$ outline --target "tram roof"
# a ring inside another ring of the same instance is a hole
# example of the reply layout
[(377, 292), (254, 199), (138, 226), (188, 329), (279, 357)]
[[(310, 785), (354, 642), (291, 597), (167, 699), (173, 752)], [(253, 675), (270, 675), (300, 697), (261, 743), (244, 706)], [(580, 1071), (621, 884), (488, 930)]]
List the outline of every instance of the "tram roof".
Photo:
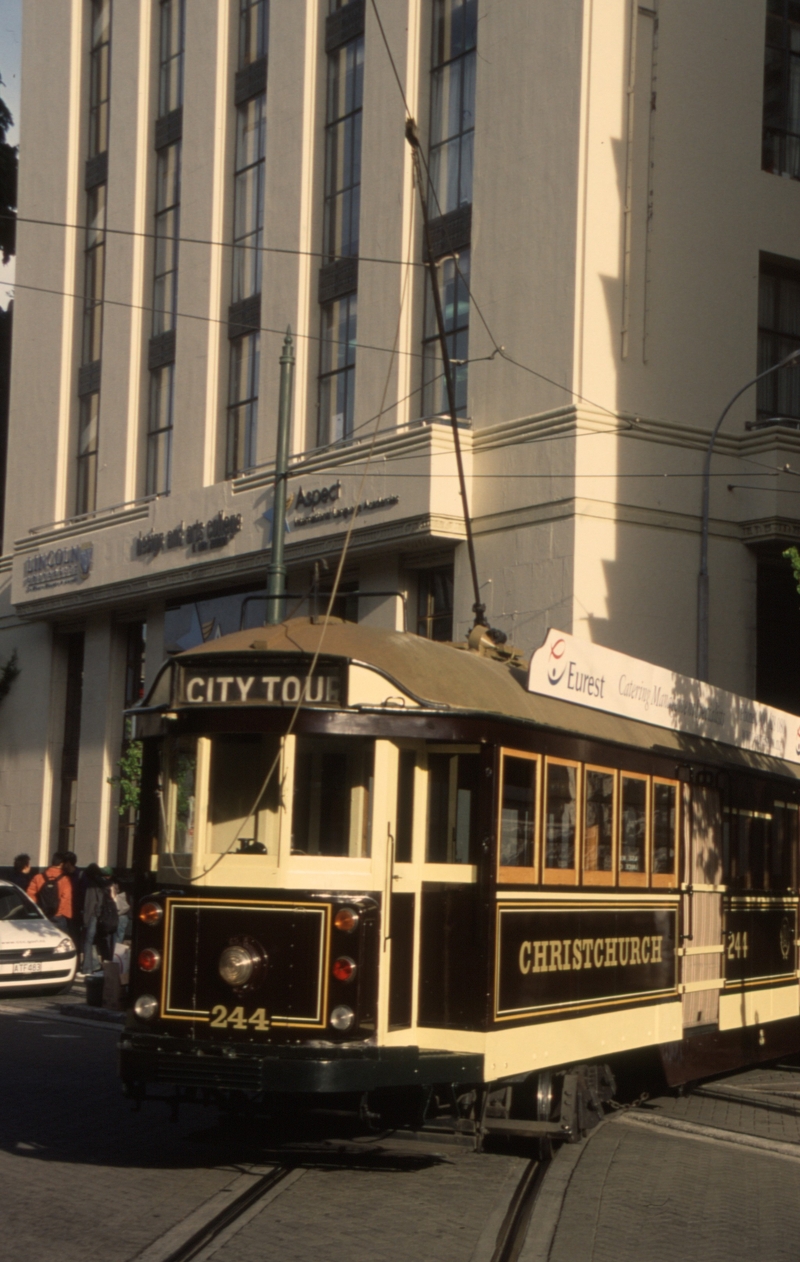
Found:
[[(732, 769), (751, 770), (800, 780), (800, 766), (752, 751), (527, 691), (527, 670), (452, 644), (437, 642), (409, 633), (331, 620), (322, 639), (321, 657), (337, 658), (378, 671), (424, 707), (516, 720), (601, 742), (611, 742), (668, 756), (692, 759)], [(281, 624), (236, 632), (182, 652), (175, 660), (185, 665), (226, 655), (270, 653), (311, 657), (320, 649), (321, 622), (298, 617)]]

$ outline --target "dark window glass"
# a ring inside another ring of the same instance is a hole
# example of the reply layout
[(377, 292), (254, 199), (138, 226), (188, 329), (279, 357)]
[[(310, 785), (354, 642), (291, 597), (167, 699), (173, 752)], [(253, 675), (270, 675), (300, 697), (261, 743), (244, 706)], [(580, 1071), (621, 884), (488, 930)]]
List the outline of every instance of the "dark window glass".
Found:
[(416, 754), (414, 750), (400, 750), (399, 755), (397, 799), (397, 832), (395, 858), (397, 862), (412, 862), (414, 799), (414, 787), (416, 763)]
[(96, 508), (97, 477), (97, 463), (99, 428), (99, 416), (100, 396), (98, 392), (84, 397), (80, 400), (78, 446), (78, 467), (76, 497), (76, 511), (78, 515), (91, 512)]
[(328, 55), (328, 92), (327, 99), (324, 251), (326, 263), (343, 256), (355, 256), (358, 252), (361, 165), (361, 139), (363, 91), (364, 41), (362, 35)]
[(354, 419), (354, 394), (357, 328), (357, 294), (352, 294), (325, 305), (322, 309), (319, 416), (317, 441), (320, 447), (348, 437), (353, 433)]
[(663, 783), (653, 783), (653, 866), (652, 870), (654, 874), (673, 874), (675, 869), (675, 847), (677, 800), (677, 786)]
[(371, 850), (371, 809), (374, 756), (374, 741), (358, 738), (336, 738), (298, 737), (296, 741), (292, 835), (292, 854), (352, 857), (369, 857)]
[[(276, 814), (279, 802), (279, 769), (274, 764), (279, 751), (278, 738), (270, 736), (243, 734), (214, 736), (211, 746), (208, 816), (210, 833), (209, 848), (214, 853), (236, 853), (263, 854), (272, 851), (274, 840), (265, 813)], [(272, 767), (272, 774), (266, 787), (264, 785)]]
[(476, 754), (453, 754), (436, 752), (428, 754), (428, 826), (426, 856), (428, 862), (443, 863), (477, 863), (477, 790), (480, 779), (480, 756)]
[(90, 57), (90, 120), (88, 157), (92, 158), (108, 149), (110, 70), (111, 0), (92, 0), (91, 52)]
[(626, 776), (621, 776), (621, 837), (620, 872), (646, 872), (647, 810), (647, 780)]
[(453, 604), (454, 574), (453, 565), (422, 571), (418, 573), (418, 602), (417, 635), (438, 641), (451, 641), (453, 637)]
[(764, 78), (762, 168), (768, 171), (800, 179), (800, 7), (795, 0), (768, 0), (767, 9)]
[(475, 119), (475, 84), (477, 29), (477, 0), (434, 0), (431, 99), (430, 166), (430, 212), (432, 216), (442, 215), (472, 201), (473, 145)]
[(242, 69), (267, 54), (269, 13), (268, 0), (240, 0), (239, 39), (239, 68)]
[[(467, 413), (468, 359), (469, 349), (469, 304), (470, 248), (459, 251), (457, 261), (452, 257), (444, 257), (437, 265), (446, 342), (453, 372), (457, 414), (465, 417)], [(450, 411), (442, 360), (434, 303), (428, 279), (426, 290), (424, 339), (423, 344), (423, 415), (449, 415)]]
[(183, 72), (185, 29), (185, 0), (161, 0), (160, 11), (160, 64), (159, 87), (159, 116), (163, 117), (183, 104)]
[(106, 214), (106, 187), (102, 184), (89, 192), (87, 199), (87, 222), (84, 261), (84, 307), (82, 353), (81, 361), (84, 365), (101, 359), (102, 339)]
[[(785, 265), (773, 260), (761, 259), (759, 289), (758, 371), (765, 371), (800, 347), (800, 265), (787, 260)], [(800, 371), (795, 367), (787, 367), (758, 383), (757, 392), (758, 416), (763, 419), (785, 417), (792, 419), (800, 419)]]
[(500, 865), (505, 866), (520, 866), (531, 867), (534, 862), (536, 794), (536, 764), (534, 760), (505, 755), (503, 759), (503, 778), (501, 798), (500, 839)]
[(261, 94), (237, 109), (234, 205), (234, 235), (232, 301), (236, 303), (261, 292), (264, 209), (264, 185), (266, 130), (265, 94)]
[(157, 159), (156, 184), (155, 241), (153, 316), (153, 335), (174, 329), (177, 306), (177, 293), (180, 199), (181, 143), (177, 142), (159, 152)]
[(569, 870), (575, 868), (576, 818), (577, 795), (577, 767), (558, 764), (548, 764), (546, 772), (546, 805), (545, 868)]
[(232, 340), (231, 345), (231, 366), (230, 370), (226, 465), (226, 477), (234, 477), (256, 463), (256, 450), (260, 356), (260, 334), (254, 333)]
[(150, 393), (149, 424), (147, 439), (147, 458), (146, 495), (164, 494), (169, 491), (171, 483), (171, 468), (173, 421), (174, 375), (174, 365), (170, 364), (151, 372)]
[(613, 839), (614, 777), (611, 772), (587, 769), (585, 785), (584, 869), (589, 872), (611, 872), (613, 864)]
[(0, 890), (0, 921), (9, 920), (42, 919), (42, 914), (32, 902), (14, 885), (1, 885)]

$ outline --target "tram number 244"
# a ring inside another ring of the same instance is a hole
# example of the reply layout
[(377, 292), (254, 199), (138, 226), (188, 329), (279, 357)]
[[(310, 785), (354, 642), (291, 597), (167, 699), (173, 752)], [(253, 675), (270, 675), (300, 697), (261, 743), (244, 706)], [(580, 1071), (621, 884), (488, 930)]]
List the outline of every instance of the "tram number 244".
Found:
[(747, 932), (735, 933), (729, 930), (727, 933), (727, 958), (731, 960), (747, 958), (748, 954), (748, 941)]
[(249, 1026), (264, 1032), (270, 1028), (270, 1021), (264, 1008), (258, 1008), (247, 1018), (244, 1008), (238, 1005), (229, 1011), (224, 1005), (216, 1005), (211, 1009), (210, 1020), (210, 1027), (215, 1028), (226, 1028), (230, 1027), (240, 1030), (246, 1030)]

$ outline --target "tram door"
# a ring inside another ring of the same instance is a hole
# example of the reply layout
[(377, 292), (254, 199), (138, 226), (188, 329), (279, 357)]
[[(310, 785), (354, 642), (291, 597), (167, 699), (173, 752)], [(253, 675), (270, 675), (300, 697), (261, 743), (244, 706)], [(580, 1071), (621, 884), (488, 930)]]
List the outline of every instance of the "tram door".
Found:
[(683, 927), (683, 1026), (696, 1028), (718, 1023), (722, 965), (722, 894), (718, 887), (721, 879), (722, 863), (720, 794), (716, 789), (684, 785), (684, 826)]

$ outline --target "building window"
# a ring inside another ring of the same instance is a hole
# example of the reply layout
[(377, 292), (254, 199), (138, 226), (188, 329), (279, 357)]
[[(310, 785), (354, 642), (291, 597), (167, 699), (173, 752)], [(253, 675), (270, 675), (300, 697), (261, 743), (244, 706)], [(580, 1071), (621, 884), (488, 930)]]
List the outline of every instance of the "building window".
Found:
[(349, 257), (358, 255), (359, 230), (364, 48), (363, 34), (328, 55), (328, 92), (327, 96), (324, 254), (326, 263), (341, 257)]
[[(317, 441), (319, 446), (347, 438), (353, 433), (355, 366), (357, 330), (357, 274), (354, 264), (344, 260), (357, 260), (359, 244), (360, 195), (364, 57), (363, 18), (348, 30), (340, 26), (340, 33), (354, 36), (329, 49), (325, 140), (326, 148), (323, 247), (324, 265), (334, 292), (321, 306), (321, 334)], [(343, 10), (357, 16), (356, 7), (331, 0), (331, 15)]]
[(800, 4), (795, 0), (768, 0), (767, 6), (764, 87), (762, 166), (766, 171), (800, 178)]
[(96, 505), (99, 414), (100, 396), (98, 391), (83, 397), (80, 402), (76, 507), (76, 513), (80, 515), (92, 512)]
[(82, 363), (89, 364), (101, 359), (105, 248), (106, 214), (106, 186), (102, 184), (91, 190), (87, 198), (87, 223), (84, 262), (84, 299)]
[(255, 464), (256, 458), (255, 446), (257, 431), (259, 370), (260, 364), (260, 334), (252, 333), (231, 341), (231, 359), (229, 404), (227, 434), (226, 477), (234, 477)]
[[(256, 330), (259, 323), (262, 263), (265, 186), (266, 110), (266, 67), (269, 9), (266, 0), (240, 0), (239, 55), (234, 183), (234, 215), (231, 306), (231, 322), (236, 332), (244, 324)], [(226, 443), (226, 477), (236, 476), (256, 464), (260, 349), (260, 334), (254, 331), (237, 334), (230, 342), (229, 401)], [(234, 318), (237, 304), (248, 304), (247, 319), (238, 321)], [(241, 93), (253, 93), (243, 100)]]
[(174, 329), (177, 304), (181, 156), (181, 141), (159, 151), (157, 159), (156, 188), (154, 288), (153, 313), (153, 336), (157, 335)]
[(92, 158), (107, 151), (109, 127), (111, 0), (92, 0), (92, 15), (90, 69), (90, 123), (88, 157)]
[(320, 414), (317, 444), (322, 445), (348, 437), (353, 433), (357, 311), (357, 294), (352, 294), (325, 305), (322, 310), (322, 321), (320, 379)]
[[(446, 341), (454, 379), (457, 416), (467, 416), (467, 404), (469, 328), (469, 298), (470, 250), (468, 246), (455, 256), (442, 258), (437, 265)], [(423, 414), (427, 416), (449, 415), (449, 405), (434, 305), (429, 286), (426, 295), (423, 352)]]
[(265, 94), (262, 93), (238, 108), (237, 115), (234, 207), (234, 237), (232, 303), (235, 303), (260, 293), (263, 238), (265, 150), (266, 126)]
[(183, 77), (185, 22), (185, 0), (161, 0), (160, 13), (160, 65), (159, 88), (159, 118), (163, 117), (180, 107), (183, 101)]
[[(761, 259), (759, 290), (758, 371), (764, 371), (800, 347), (800, 264), (787, 260)], [(758, 414), (761, 419), (784, 417), (795, 419), (800, 418), (800, 371), (794, 367), (789, 367), (767, 377), (757, 385)]]
[(266, 55), (268, 39), (268, 0), (240, 0), (239, 43), (239, 68), (242, 69)]
[(473, 147), (475, 119), (475, 88), (477, 25), (477, 0), (435, 0), (433, 18), (430, 151), (431, 215), (440, 216), (472, 202)]
[(454, 567), (451, 565), (420, 571), (418, 577), (418, 604), (417, 635), (437, 641), (451, 641), (453, 637), (453, 611)]
[(174, 389), (174, 363), (165, 365), (151, 373), (149, 419), (147, 443), (146, 495), (165, 495), (171, 487), (171, 469)]

